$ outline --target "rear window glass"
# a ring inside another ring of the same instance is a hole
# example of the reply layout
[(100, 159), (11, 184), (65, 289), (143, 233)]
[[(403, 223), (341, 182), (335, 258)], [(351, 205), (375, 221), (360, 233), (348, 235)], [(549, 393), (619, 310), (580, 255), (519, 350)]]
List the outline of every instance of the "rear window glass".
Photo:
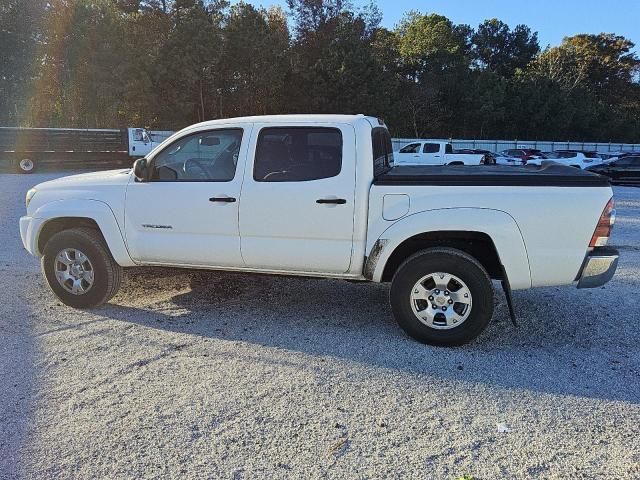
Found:
[(340, 130), (334, 128), (280, 127), (262, 129), (259, 135), (256, 149), (253, 179), (260, 182), (287, 182), (316, 180), (336, 176), (341, 172), (342, 156), (342, 135)]
[(374, 128), (372, 132), (373, 164), (374, 176), (380, 175), (393, 166), (394, 161), (392, 144), (390, 135), (387, 129), (383, 128)]

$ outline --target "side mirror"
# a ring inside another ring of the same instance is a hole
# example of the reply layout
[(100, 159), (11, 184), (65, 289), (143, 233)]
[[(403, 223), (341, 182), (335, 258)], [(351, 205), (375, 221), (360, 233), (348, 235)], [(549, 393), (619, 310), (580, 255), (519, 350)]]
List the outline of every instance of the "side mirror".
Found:
[(140, 158), (134, 162), (133, 169), (133, 173), (137, 180), (143, 182), (147, 180), (148, 163), (146, 158)]

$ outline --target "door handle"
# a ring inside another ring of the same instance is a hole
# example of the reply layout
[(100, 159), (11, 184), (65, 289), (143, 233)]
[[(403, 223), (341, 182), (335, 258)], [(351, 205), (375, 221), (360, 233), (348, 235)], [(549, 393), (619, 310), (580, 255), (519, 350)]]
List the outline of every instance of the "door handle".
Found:
[(208, 199), (211, 202), (220, 202), (231, 203), (236, 202), (236, 198), (232, 197), (212, 197)]
[(316, 203), (321, 204), (346, 204), (346, 199), (334, 198), (336, 199), (330, 198), (326, 198), (324, 199), (320, 199), (316, 200)]

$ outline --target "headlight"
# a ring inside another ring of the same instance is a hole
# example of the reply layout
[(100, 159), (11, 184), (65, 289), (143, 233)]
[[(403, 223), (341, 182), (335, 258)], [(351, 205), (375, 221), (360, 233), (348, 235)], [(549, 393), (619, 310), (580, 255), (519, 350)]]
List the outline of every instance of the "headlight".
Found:
[(31, 201), (37, 192), (38, 191), (34, 188), (31, 188), (26, 194), (26, 198), (25, 200), (27, 209)]

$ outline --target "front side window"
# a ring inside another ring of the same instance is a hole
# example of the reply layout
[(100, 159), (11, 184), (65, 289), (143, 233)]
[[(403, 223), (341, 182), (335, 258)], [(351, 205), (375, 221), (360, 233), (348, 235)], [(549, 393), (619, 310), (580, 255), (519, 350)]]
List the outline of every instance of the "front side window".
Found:
[(400, 149), (399, 153), (419, 153), (420, 144), (418, 143), (413, 143), (415, 144), (411, 144), (407, 145), (401, 149)]
[(423, 153), (438, 153), (440, 148), (439, 144), (431, 143), (425, 143), (423, 149)]
[(315, 180), (337, 176), (341, 172), (342, 158), (342, 135), (339, 129), (334, 128), (300, 127), (276, 127), (262, 129), (259, 135), (256, 148), (253, 177), (256, 182), (294, 182)]
[(154, 157), (151, 181), (231, 181), (234, 177), (243, 133), (242, 129), (222, 129), (200, 132), (183, 137), (175, 141)]

